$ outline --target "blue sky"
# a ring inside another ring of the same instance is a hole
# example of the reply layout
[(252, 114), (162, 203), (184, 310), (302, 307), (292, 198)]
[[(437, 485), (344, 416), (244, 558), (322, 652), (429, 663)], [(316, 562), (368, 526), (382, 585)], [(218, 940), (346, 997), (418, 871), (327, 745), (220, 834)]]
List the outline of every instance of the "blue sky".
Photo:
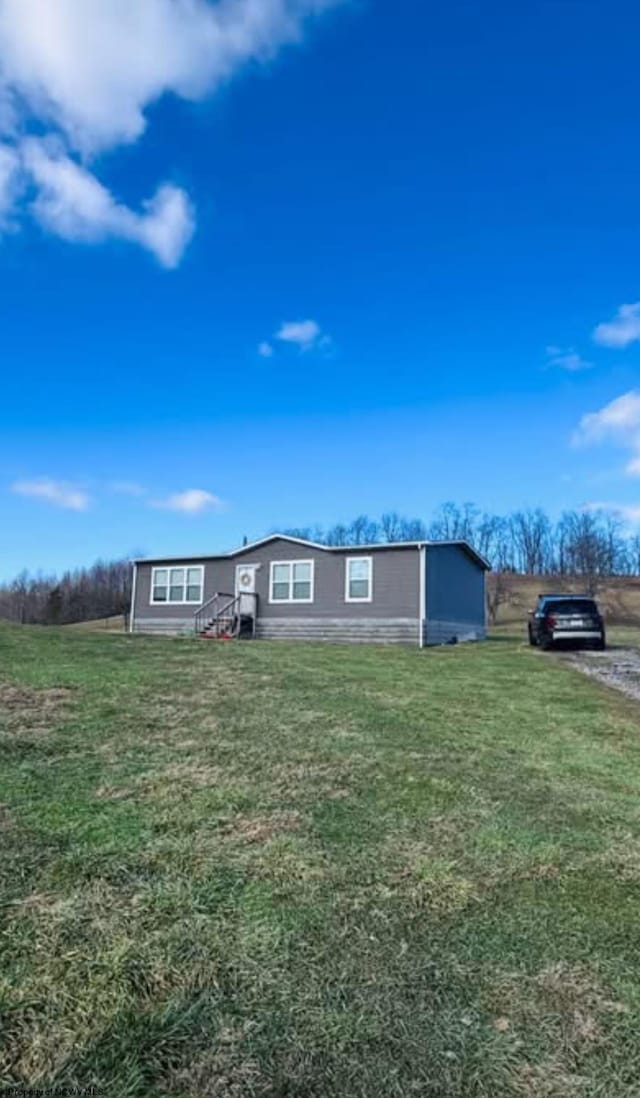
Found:
[(131, 552), (179, 554), (228, 548), (277, 526), (328, 523), (391, 509), (426, 517), (444, 499), (471, 500), (492, 511), (543, 505), (552, 513), (597, 502), (615, 507), (631, 525), (640, 522), (640, 250), (637, 44), (640, 14), (631, 3), (555, 0), (527, 4), (354, 0), (195, 0), (138, 0), (133, 21), (123, 0), (101, 0), (88, 23), (84, 0), (5, 0), (0, 13), (0, 300), (3, 339), (0, 425), (0, 578), (22, 569), (55, 569)]

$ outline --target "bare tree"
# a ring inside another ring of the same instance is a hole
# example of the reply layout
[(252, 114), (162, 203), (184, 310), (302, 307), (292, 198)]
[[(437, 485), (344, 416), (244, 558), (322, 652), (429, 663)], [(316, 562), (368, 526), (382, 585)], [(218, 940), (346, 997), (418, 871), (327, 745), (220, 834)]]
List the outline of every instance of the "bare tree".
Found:
[(383, 540), (390, 543), (401, 540), (402, 531), (404, 520), (396, 511), (384, 513), (381, 517), (380, 524)]
[[(339, 523), (325, 531), (319, 526), (290, 528), (289, 535), (331, 546), (354, 546), (394, 541), (467, 540), (493, 565), (494, 573), (489, 585), (489, 615), (495, 617), (502, 602), (509, 599), (510, 577), (514, 572), (582, 577), (586, 589), (594, 594), (602, 578), (618, 575), (640, 575), (640, 535), (630, 535), (617, 514), (605, 511), (566, 511), (555, 524), (542, 509), (520, 510), (509, 516), (480, 512), (474, 504), (446, 502), (439, 509), (430, 524), (389, 510), (377, 520), (361, 514), (348, 524)], [(127, 560), (98, 561), (92, 567), (65, 572), (62, 576), (30, 575), (23, 570), (14, 580), (0, 585), (0, 616), (21, 623), (70, 622), (127, 613), (131, 589), (131, 566)]]
[(511, 518), (511, 530), (520, 570), (528, 574), (542, 574), (546, 569), (550, 555), (551, 531), (551, 524), (546, 514), (540, 509), (516, 512)]
[(355, 518), (348, 527), (348, 543), (353, 545), (374, 544), (380, 540), (380, 536), (378, 523), (371, 519), (366, 515), (360, 515)]
[(499, 570), (491, 573), (487, 584), (487, 609), (489, 621), (492, 626), (496, 624), (500, 608), (503, 605), (509, 603), (511, 596), (511, 587), (510, 582), (513, 578), (512, 574)]
[(40, 575), (32, 576), (23, 571), (12, 583), (0, 585), (0, 615), (21, 624), (61, 624), (94, 618), (109, 617), (127, 613), (130, 601), (132, 568), (128, 560), (112, 562), (98, 562), (90, 568), (64, 573), (61, 577)]

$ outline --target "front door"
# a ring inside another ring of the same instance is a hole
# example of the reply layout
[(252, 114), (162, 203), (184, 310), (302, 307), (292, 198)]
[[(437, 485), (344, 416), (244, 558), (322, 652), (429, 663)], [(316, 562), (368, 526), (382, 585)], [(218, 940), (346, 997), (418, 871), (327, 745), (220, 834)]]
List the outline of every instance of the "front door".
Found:
[(256, 611), (256, 581), (258, 565), (252, 564), (236, 565), (235, 592), (236, 596), (240, 597), (239, 613), (254, 616)]

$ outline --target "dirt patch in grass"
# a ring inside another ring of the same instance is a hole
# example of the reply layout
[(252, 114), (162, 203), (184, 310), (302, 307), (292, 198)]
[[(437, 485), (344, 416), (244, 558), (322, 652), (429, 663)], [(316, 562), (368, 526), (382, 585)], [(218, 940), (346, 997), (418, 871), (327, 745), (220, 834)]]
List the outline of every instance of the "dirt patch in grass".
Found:
[(640, 842), (630, 834), (617, 840), (595, 858), (594, 861), (602, 871), (614, 876), (618, 880), (628, 882), (640, 882)]
[[(475, 883), (463, 875), (455, 865), (426, 852), (426, 848), (421, 844), (408, 844), (395, 854), (397, 868), (391, 875), (390, 892), (402, 894), (411, 905), (437, 916), (446, 916), (461, 911), (479, 897)], [(387, 856), (392, 856), (391, 845)]]
[(312, 794), (315, 801), (321, 797), (340, 799), (350, 795), (349, 779), (356, 769), (355, 759), (351, 758), (349, 766), (338, 764), (327, 764), (302, 761), (285, 763), (270, 767), (264, 776), (273, 795), (295, 797), (301, 794)]
[(535, 981), (540, 997), (545, 1001), (546, 1006), (564, 1018), (568, 1037), (572, 1041), (596, 1041), (600, 1036), (598, 1018), (607, 1013), (626, 1013), (626, 1007), (618, 1001), (607, 996), (596, 980), (593, 974), (585, 967), (559, 963), (543, 970), (537, 977)]
[(12, 739), (46, 734), (55, 727), (73, 695), (74, 691), (70, 688), (60, 687), (36, 689), (0, 682), (0, 734)]
[(258, 815), (254, 816), (242, 815), (237, 816), (224, 827), (223, 832), (227, 838), (244, 843), (264, 843), (278, 836), (291, 833), (300, 829), (302, 822), (300, 814), (296, 812), (279, 812), (268, 815)]
[(547, 967), (531, 977), (520, 975), (507, 978), (495, 991), (493, 1005), (500, 1013), (500, 1026), (493, 1026), (507, 1038), (521, 1044), (518, 1034), (536, 1031), (540, 1041), (546, 1044), (547, 1056), (543, 1055), (538, 1063), (526, 1063), (518, 1068), (516, 1075), (516, 1091), (527, 1098), (566, 1098), (572, 1095), (583, 1095), (591, 1080), (575, 1071), (576, 1064), (583, 1061), (589, 1050), (607, 1044), (610, 1025), (615, 1016), (628, 1013), (626, 1005), (607, 995), (588, 966), (559, 963)]
[(136, 792), (134, 788), (125, 786), (116, 786), (106, 784), (96, 789), (95, 797), (101, 800), (110, 800), (115, 801), (127, 799), (135, 796)]
[(527, 1064), (518, 1071), (517, 1082), (517, 1092), (525, 1098), (577, 1098), (585, 1093), (585, 1088), (592, 1081), (587, 1077), (567, 1072), (566, 1067), (556, 1059), (550, 1059), (540, 1064)]
[(171, 1074), (162, 1088), (162, 1092), (196, 1095), (200, 1098), (243, 1098), (247, 1094), (256, 1095), (272, 1093), (272, 1086), (265, 1078), (257, 1062), (250, 1057), (243, 1048), (250, 1026), (231, 1025), (220, 1029), (212, 1048), (203, 1053), (187, 1068), (182, 1068)]
[(608, 995), (598, 982), (593, 972), (586, 966), (557, 963), (542, 970), (531, 978), (520, 975), (506, 978), (496, 990), (495, 1001), (503, 1006), (502, 1013), (517, 1023), (517, 1019), (529, 1010), (536, 1011), (551, 1019), (556, 1019), (561, 1025), (566, 1036), (570, 1041), (581, 1040), (594, 1041), (597, 1035), (597, 1020), (605, 1014), (615, 1014), (626, 1013), (626, 1006)]
[(29, 688), (0, 683), (0, 706), (10, 711), (17, 710), (21, 711), (34, 709), (45, 710), (55, 709), (68, 700), (73, 693), (72, 688), (62, 687), (39, 689)]
[(14, 901), (7, 905), (9, 909), (13, 909), (17, 915), (24, 914), (33, 913), (37, 915), (56, 915), (65, 908), (67, 902), (54, 894), (34, 892), (19, 900)]
[(205, 762), (192, 761), (172, 764), (156, 771), (144, 773), (135, 778), (133, 783), (118, 785), (114, 783), (105, 783), (97, 788), (95, 795), (97, 799), (115, 801), (133, 798), (143, 800), (165, 798), (172, 789), (177, 796), (183, 797), (190, 790), (213, 788), (227, 788), (229, 783), (229, 773), (219, 766)]
[(183, 792), (185, 788), (200, 789), (228, 785), (228, 774), (222, 767), (206, 762), (192, 761), (172, 764), (161, 770), (141, 775), (137, 783), (139, 790), (144, 794), (154, 795), (159, 788), (172, 787), (179, 787)]

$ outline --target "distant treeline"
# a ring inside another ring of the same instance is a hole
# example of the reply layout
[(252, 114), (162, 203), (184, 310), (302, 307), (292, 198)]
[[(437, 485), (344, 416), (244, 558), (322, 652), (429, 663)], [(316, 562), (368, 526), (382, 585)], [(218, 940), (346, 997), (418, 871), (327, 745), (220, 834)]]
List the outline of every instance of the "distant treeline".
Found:
[[(346, 524), (338, 524), (326, 529), (317, 526), (288, 529), (282, 532), (328, 545), (351, 546), (401, 541), (466, 539), (490, 561), (497, 574), (518, 573), (534, 575), (578, 576), (587, 578), (592, 589), (598, 580), (613, 576), (640, 575), (640, 535), (631, 536), (617, 514), (604, 511), (567, 511), (555, 522), (541, 509), (521, 510), (505, 516), (483, 512), (472, 503), (458, 504), (448, 502), (441, 506), (430, 522), (389, 512), (376, 519), (363, 515)], [(23, 571), (13, 582), (0, 584), (0, 617), (23, 623), (62, 624), (128, 614), (131, 594), (131, 565), (126, 559), (109, 562), (99, 561), (89, 568), (66, 572), (61, 576), (32, 576)]]
[(441, 506), (429, 523), (417, 518), (406, 518), (394, 512), (387, 513), (375, 520), (363, 514), (347, 524), (339, 524), (325, 530), (320, 527), (293, 528), (285, 532), (329, 545), (345, 546), (399, 541), (463, 539), (469, 541), (500, 572), (514, 572), (537, 575), (570, 575), (591, 577), (640, 574), (640, 536), (631, 536), (620, 518), (611, 511), (566, 511), (558, 521), (552, 521), (542, 509), (521, 510), (505, 516), (484, 512), (472, 503), (459, 504), (448, 502)]
[(128, 559), (109, 562), (98, 561), (91, 567), (66, 572), (60, 576), (30, 575), (24, 571), (12, 582), (0, 585), (0, 617), (24, 624), (63, 624), (127, 614), (130, 606), (132, 568)]

